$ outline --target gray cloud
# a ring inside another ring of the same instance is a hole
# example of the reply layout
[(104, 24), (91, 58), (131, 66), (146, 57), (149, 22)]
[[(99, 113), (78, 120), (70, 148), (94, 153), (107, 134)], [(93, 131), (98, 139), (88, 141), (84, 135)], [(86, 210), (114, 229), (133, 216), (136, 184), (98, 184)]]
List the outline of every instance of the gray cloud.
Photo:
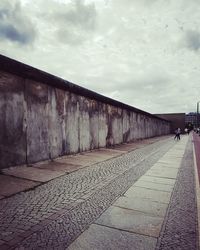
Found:
[(23, 14), (23, 11), (21, 7), (20, 2), (16, 1), (13, 1), (9, 3), (7, 1), (1, 0), (0, 5), (0, 39), (3, 40), (9, 40), (13, 42), (17, 42), (22, 45), (26, 45), (31, 43), (35, 40), (36, 36), (36, 31), (33, 25), (29, 19)]
[(77, 0), (72, 4), (71, 5), (71, 10), (64, 9), (64, 11), (59, 13), (55, 13), (54, 16), (55, 14), (56, 19), (66, 24), (68, 23), (70, 25), (77, 26), (84, 29), (89, 30), (93, 30), (95, 26), (96, 16), (96, 11), (94, 3), (88, 4), (84, 4), (86, 3), (82, 0)]
[(47, 14), (47, 18), (52, 22), (53, 20), (55, 25), (56, 23), (57, 29), (56, 34), (59, 41), (73, 45), (77, 45), (82, 43), (87, 40), (95, 29), (96, 25), (96, 19), (97, 15), (95, 5), (94, 3), (87, 4), (84, 0), (77, 0), (67, 4), (59, 4), (54, 11), (54, 13)]
[[(0, 52), (4, 54), (80, 85), (139, 108), (154, 113), (192, 111), (196, 107), (195, 102), (199, 100), (198, 91), (194, 92), (198, 87), (200, 75), (199, 66), (199, 28), (200, 24), (199, 15), (200, 9), (199, 0), (178, 0), (174, 1), (170, 0), (67, 0), (17, 0), (22, 3), (17, 9), (16, 1), (0, 0)], [(14, 44), (27, 44), (26, 35), (29, 29), (22, 33), (24, 26), (28, 19), (33, 20), (36, 25), (39, 36), (37, 40), (38, 44), (34, 47), (24, 46), (22, 50)], [(3, 6), (2, 1), (8, 2)], [(26, 19), (24, 14), (28, 15)], [(8, 41), (15, 41), (14, 43)]]
[[(150, 72), (146, 75), (134, 77), (135, 76), (128, 77), (128, 79), (118, 77), (118, 75), (114, 76), (114, 75), (105, 74), (101, 77), (100, 78), (96, 77), (93, 77), (91, 83), (86, 86), (92, 89), (97, 92), (101, 92), (103, 94), (109, 94), (115, 91), (119, 93), (119, 96), (125, 95), (123, 96), (127, 99), (130, 95), (130, 101), (133, 97), (140, 96), (142, 92), (145, 96), (158, 96), (166, 95), (166, 93), (173, 89), (173, 82), (170, 75), (166, 74), (167, 73), (160, 71), (162, 72), (157, 72), (157, 74), (153, 72)], [(104, 84), (105, 83), (110, 83), (108, 84)], [(102, 86), (103, 84), (103, 89), (102, 90)], [(88, 82), (87, 79), (86, 82)]]
[(186, 46), (190, 49), (194, 51), (198, 51), (200, 48), (200, 32), (192, 30), (188, 31), (187, 31), (185, 39), (186, 42)]

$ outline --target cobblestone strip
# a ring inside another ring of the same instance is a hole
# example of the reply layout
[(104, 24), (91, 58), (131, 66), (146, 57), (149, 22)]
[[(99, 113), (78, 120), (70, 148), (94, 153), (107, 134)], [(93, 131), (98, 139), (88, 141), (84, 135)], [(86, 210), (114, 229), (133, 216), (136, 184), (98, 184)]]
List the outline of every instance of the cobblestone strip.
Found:
[[(29, 237), (17, 245), (14, 249), (64, 249), (71, 244), (74, 239), (79, 236), (81, 232), (88, 228), (89, 225), (101, 215), (105, 209), (109, 206), (121, 195), (142, 175), (170, 148), (174, 144), (169, 142), (159, 147), (159, 150), (153, 154), (149, 157), (137, 164), (137, 166), (130, 162), (131, 167), (111, 180), (105, 185), (95, 190), (92, 195), (88, 197), (85, 201), (79, 202), (79, 204), (75, 203), (71, 208), (65, 209), (65, 212), (56, 218), (56, 219), (45, 226), (38, 228), (38, 231), (34, 233)], [(123, 165), (123, 162), (120, 163)]]
[[(80, 198), (89, 196), (96, 188), (105, 184), (127, 169), (136, 164), (159, 148), (164, 143), (162, 141), (147, 146), (143, 148), (114, 159), (91, 166), (68, 175), (66, 175), (51, 181), (30, 191), (18, 194), (12, 197), (0, 201), (0, 240), (9, 241), (15, 238), (19, 235), (25, 232), (30, 228), (44, 220), (53, 214), (68, 206), (70, 207), (73, 202), (80, 199)], [(165, 144), (169, 140), (164, 140)]]
[(81, 198), (87, 199), (97, 188), (102, 187), (118, 176), (121, 173), (134, 166), (146, 157), (150, 156), (153, 153), (162, 148), (171, 147), (173, 143), (172, 143), (171, 139), (166, 139), (149, 145), (141, 149), (136, 150), (114, 159), (94, 165), (84, 169), (82, 169), (69, 175), (66, 175), (51, 181), (31, 191), (22, 193), (4, 200), (0, 201), (0, 238), (1, 250), (4, 244), (15, 244), (32, 233), (33, 231), (37, 231), (37, 225), (43, 226), (59, 214), (63, 213), (62, 210), (70, 209), (74, 204), (78, 204), (82, 201)]
[(197, 221), (197, 213), (195, 187), (194, 170), (193, 151), (192, 153), (191, 137), (186, 147), (185, 152), (178, 175), (178, 177), (172, 195), (170, 204), (167, 213), (166, 217), (156, 248), (158, 250), (171, 250), (175, 249), (186, 250), (198, 250), (198, 245), (197, 238), (198, 240)]

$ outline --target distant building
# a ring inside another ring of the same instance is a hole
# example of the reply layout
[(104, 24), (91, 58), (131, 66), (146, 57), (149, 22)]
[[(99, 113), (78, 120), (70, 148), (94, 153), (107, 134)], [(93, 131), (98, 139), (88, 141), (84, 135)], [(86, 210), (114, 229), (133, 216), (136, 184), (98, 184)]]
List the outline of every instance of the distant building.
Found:
[[(198, 126), (197, 124), (197, 113), (195, 112), (191, 112), (185, 115), (185, 121), (186, 127), (192, 127), (190, 128), (198, 127), (200, 123), (198, 122)], [(199, 118), (198, 120), (199, 121)]]
[(182, 132), (184, 132), (185, 126), (185, 113), (167, 113), (165, 114), (154, 114), (157, 116), (166, 120), (170, 121), (171, 123), (171, 133), (174, 133), (175, 129), (179, 127), (180, 128)]

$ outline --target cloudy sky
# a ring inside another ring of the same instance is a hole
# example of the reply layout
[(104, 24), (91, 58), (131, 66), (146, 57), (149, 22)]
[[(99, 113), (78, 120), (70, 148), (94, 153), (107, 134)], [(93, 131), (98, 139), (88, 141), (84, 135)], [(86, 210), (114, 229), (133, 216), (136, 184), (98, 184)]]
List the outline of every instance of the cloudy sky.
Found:
[(195, 111), (197, 101), (200, 101), (200, 0), (194, 0), (11, 0), (0, 0), (0, 53), (35, 67), (102, 94), (151, 113), (167, 113)]

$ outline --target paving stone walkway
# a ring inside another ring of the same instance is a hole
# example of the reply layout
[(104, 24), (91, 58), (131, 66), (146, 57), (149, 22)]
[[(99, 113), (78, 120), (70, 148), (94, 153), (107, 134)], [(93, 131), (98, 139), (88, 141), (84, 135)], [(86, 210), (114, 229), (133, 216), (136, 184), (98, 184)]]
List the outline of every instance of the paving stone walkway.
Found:
[(74, 241), (68, 248), (69, 250), (86, 249), (118, 249), (145, 249), (149, 250), (158, 249), (183, 249), (187, 250), (198, 249), (198, 233), (196, 199), (194, 176), (194, 165), (191, 140), (191, 136), (188, 143), (188, 137), (185, 136), (169, 150), (142, 176), (119, 198), (95, 221), (91, 224), (89, 228)]
[[(54, 179), (25, 192), (19, 193), (8, 198), (0, 200), (0, 249), (119, 249), (197, 249), (197, 214), (195, 201), (193, 159), (191, 141), (185, 136), (178, 142), (174, 141), (172, 137), (163, 139), (128, 152), (102, 162), (97, 162), (90, 157), (92, 164), (69, 174), (66, 172)], [(60, 163), (66, 162), (65, 156), (60, 160)], [(188, 219), (182, 219), (187, 215)]]

